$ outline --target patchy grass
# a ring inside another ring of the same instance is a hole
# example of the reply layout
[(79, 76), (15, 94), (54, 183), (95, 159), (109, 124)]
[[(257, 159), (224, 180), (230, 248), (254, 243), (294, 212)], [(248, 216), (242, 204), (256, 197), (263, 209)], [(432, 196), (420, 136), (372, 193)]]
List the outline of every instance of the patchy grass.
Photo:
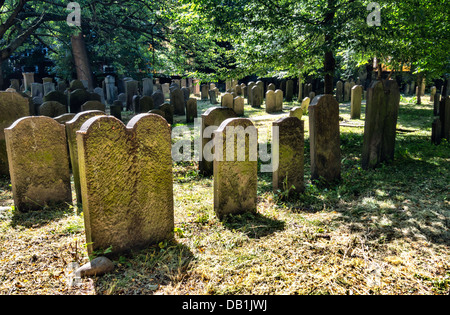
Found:
[[(212, 178), (199, 176), (196, 162), (174, 163), (175, 240), (117, 258), (114, 272), (105, 276), (83, 279), (81, 287), (68, 288), (69, 272), (66, 267), (72, 260), (82, 264), (88, 260), (85, 245), (82, 211), (71, 206), (20, 215), (9, 208), (0, 211), (0, 294), (443, 294), (449, 294), (450, 280), (450, 195), (450, 146), (447, 141), (437, 146), (430, 144), (432, 112), (431, 104), (415, 105), (404, 97), (400, 109), (395, 160), (374, 170), (362, 171), (360, 165), (364, 120), (349, 121), (348, 103), (341, 105), (342, 182), (325, 190), (310, 183), (308, 119), (304, 116), (305, 124), (305, 192), (296, 199), (283, 200), (273, 193), (270, 174), (259, 174), (258, 193), (258, 213), (233, 216), (221, 221), (214, 215)], [(271, 122), (281, 115), (266, 115), (263, 108), (257, 111), (246, 105), (246, 111), (264, 135), (259, 142), (269, 139)], [(0, 179), (0, 210), (13, 205), (9, 180)], [(199, 102), (200, 113), (210, 106), (208, 102)], [(285, 105), (284, 116), (290, 107), (295, 103)]]

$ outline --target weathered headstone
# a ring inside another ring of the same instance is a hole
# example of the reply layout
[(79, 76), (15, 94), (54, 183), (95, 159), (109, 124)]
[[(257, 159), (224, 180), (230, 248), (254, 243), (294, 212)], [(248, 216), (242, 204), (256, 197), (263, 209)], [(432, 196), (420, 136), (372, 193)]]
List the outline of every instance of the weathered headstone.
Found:
[(56, 91), (56, 88), (55, 83), (50, 82), (47, 82), (43, 83), (44, 96), (45, 95), (46, 95), (51, 92), (54, 91)]
[(66, 110), (67, 109), (68, 101), (68, 96), (62, 92), (58, 91), (54, 91), (50, 92), (43, 97), (43, 101), (45, 102), (52, 101), (56, 101), (66, 106)]
[(439, 112), (439, 119), (440, 117), (442, 131), (441, 132), (441, 136), (449, 141), (450, 141), (450, 96), (446, 96), (440, 101)]
[(210, 104), (214, 104), (212, 105), (218, 104), (217, 99), (217, 95), (215, 90), (209, 90), (209, 94)]
[(186, 121), (187, 123), (191, 123), (195, 121), (193, 120), (198, 117), (197, 109), (197, 99), (193, 98), (189, 98), (186, 104)]
[(63, 114), (54, 118), (54, 120), (63, 125), (67, 122), (71, 120), (75, 117), (75, 114), (71, 113), (65, 113), (67, 114)]
[(362, 158), (362, 169), (374, 168), (380, 164), (380, 163), (394, 159), (394, 153), (396, 133), (396, 129), (400, 98), (400, 93), (396, 81), (390, 80), (385, 81), (373, 81), (369, 89), (368, 88), (365, 120), (363, 149)]
[(233, 109), (235, 112), (237, 116), (244, 116), (244, 99), (242, 96), (238, 96), (234, 98), (233, 103)]
[(339, 120), (339, 105), (335, 98), (329, 94), (317, 96), (312, 100), (309, 109), (309, 124), (311, 167), (311, 180), (325, 180), (324, 184), (333, 182), (340, 179), (341, 167), (340, 133)]
[(143, 89), (142, 92), (143, 96), (151, 96), (153, 93), (153, 79), (151, 78), (146, 78), (142, 79), (142, 85)]
[(65, 124), (67, 139), (69, 150), (70, 160), (74, 182), (77, 203), (80, 204), (82, 203), (82, 199), (80, 179), (80, 172), (78, 158), (77, 136), (77, 132), (86, 121), (93, 117), (105, 115), (105, 113), (101, 111), (97, 110), (93, 110), (89, 111), (86, 111), (76, 114), (74, 118)]
[(96, 110), (104, 112), (106, 111), (106, 108), (104, 104), (98, 101), (86, 101), (81, 107), (81, 111), (91, 111)]
[(286, 94), (285, 98), (286, 102), (292, 102), (293, 96), (294, 87), (294, 83), (293, 80), (287, 80), (286, 83)]
[(303, 113), (304, 114), (306, 115), (308, 112), (311, 99), (309, 97), (305, 97), (302, 101), (300, 108), (301, 106)]
[(289, 112), (289, 117), (295, 117), (301, 120), (303, 115), (303, 109), (301, 107), (295, 106), (297, 107), (293, 107)]
[[(21, 74), (23, 74), (23, 79), (24, 91), (26, 92), (31, 91), (31, 84), (35, 82), (34, 79), (34, 72), (26, 72)], [(19, 90), (15, 90), (18, 92), (19, 92)]]
[(94, 88), (93, 93), (97, 94), (100, 99), (100, 102), (104, 104), (105, 104), (105, 99), (104, 92), (103, 88), (99, 87), (95, 87), (97, 88)]
[(111, 115), (115, 117), (120, 120), (122, 120), (122, 117), (121, 113), (123, 108), (123, 104), (121, 101), (117, 100), (113, 102), (113, 103), (110, 107), (110, 115)]
[(164, 117), (168, 123), (172, 125), (173, 124), (174, 108), (168, 103), (163, 103), (158, 109), (164, 112)]
[(174, 114), (177, 115), (185, 115), (185, 105), (183, 92), (178, 88), (175, 88), (171, 90), (170, 95), (170, 103), (171, 105), (174, 109)]
[(209, 94), (209, 89), (207, 84), (203, 84), (202, 86), (201, 84), (201, 100), (207, 100), (209, 95), (208, 92)]
[(214, 133), (214, 145), (215, 149), (214, 156), (214, 209), (217, 216), (221, 219), (225, 218), (228, 214), (235, 214), (247, 212), (256, 212), (257, 208), (257, 153), (258, 139), (257, 130), (251, 121), (245, 118), (232, 118), (224, 120), (219, 127)]
[(147, 113), (151, 110), (155, 108), (153, 99), (151, 96), (145, 95), (141, 97), (140, 97), (137, 103), (137, 108), (135, 108), (135, 112), (136, 114), (143, 113)]
[(161, 91), (163, 90), (156, 90), (152, 95), (153, 100), (154, 102), (154, 106), (155, 108), (159, 108), (165, 101), (165, 97), (163, 92)]
[(356, 85), (352, 88), (351, 93), (351, 119), (360, 119), (361, 115), (361, 105), (362, 99), (363, 87), (360, 85)]
[(261, 96), (260, 86), (256, 85), (254, 85), (251, 90), (251, 106), (254, 108), (260, 108), (262, 104), (263, 99)]
[(42, 209), (47, 206), (72, 202), (69, 167), (65, 128), (53, 119), (44, 116), (25, 117), (18, 120), (5, 131), (8, 155), (15, 209), (22, 212)]
[(81, 106), (85, 103), (90, 100), (90, 93), (88, 92), (84, 89), (78, 89), (72, 92), (71, 92), (69, 96), (69, 100), (70, 112), (75, 114), (80, 112), (81, 110)]
[[(275, 84), (271, 83), (270, 83), (267, 88), (269, 90), (275, 91), (276, 89), (276, 88)], [(267, 93), (266, 94), (267, 96)]]
[(77, 142), (79, 153), (80, 174), (86, 235), (89, 255), (98, 250), (111, 248), (111, 256), (173, 239), (174, 219), (173, 190), (171, 145), (171, 132), (166, 120), (159, 115), (149, 114), (141, 114), (134, 117), (125, 128), (122, 122), (111, 116), (100, 116), (89, 119), (77, 133)]
[(338, 102), (338, 103), (342, 103), (344, 100), (344, 85), (342, 81), (338, 81), (336, 84), (336, 98)]
[(275, 91), (270, 89), (266, 93), (265, 101), (266, 105), (266, 112), (268, 113), (272, 113), (277, 111), (277, 108)]
[(112, 104), (116, 99), (115, 86), (115, 79), (113, 76), (109, 75), (105, 78), (106, 100), (108, 104)]
[(249, 83), (248, 81), (247, 90), (247, 104), (251, 105), (252, 103), (252, 88), (256, 85), (255, 82), (251, 81)]
[(42, 84), (38, 83), (32, 83), (31, 86), (31, 97), (41, 97), (41, 99), (44, 95), (44, 89)]
[(346, 81), (344, 84), (344, 102), (349, 102), (350, 100), (351, 87), (350, 82)]
[[(273, 191), (277, 192), (279, 189), (282, 193), (291, 190), (299, 193), (304, 190), (304, 122), (294, 116), (289, 117), (285, 117), (273, 122), (272, 135), (278, 134), (278, 137), (273, 136), (272, 155), (275, 160), (272, 164), (276, 167), (273, 171)], [(301, 108), (298, 108), (300, 116), (302, 113)], [(278, 143), (274, 145), (277, 140)]]
[(128, 81), (124, 81), (125, 86), (126, 104), (126, 108), (129, 110), (133, 109), (132, 108), (132, 104), (133, 96), (138, 95), (139, 95), (138, 85), (138, 81), (134, 80), (126, 80)]
[(82, 81), (78, 80), (72, 80), (69, 85), (69, 87), (70, 91), (74, 91), (78, 89), (83, 89), (84, 91), (85, 87)]
[(39, 115), (53, 118), (64, 114), (67, 113), (66, 108), (64, 105), (56, 101), (47, 101), (49, 102), (44, 102), (39, 108)]
[(221, 100), (221, 105), (222, 107), (233, 108), (233, 103), (234, 97), (233, 99), (233, 94), (227, 92), (223, 94)]
[(282, 111), (283, 107), (283, 98), (284, 100), (283, 91), (279, 89), (275, 91), (276, 106), (276, 110), (278, 111)]
[(213, 147), (212, 146), (212, 141), (213, 131), (215, 131), (223, 121), (229, 118), (233, 118), (237, 116), (233, 109), (225, 107), (213, 107), (206, 110), (202, 115), (201, 139), (202, 143), (200, 155), (199, 168), (200, 172), (204, 175), (208, 176), (213, 175), (213, 163), (212, 159), (205, 159), (205, 152), (210, 155), (211, 155)]
[(5, 139), (4, 129), (9, 127), (17, 120), (23, 117), (30, 115), (30, 111), (28, 99), (22, 96), (16, 92), (8, 92), (0, 91), (0, 175), (9, 175), (8, 160)]

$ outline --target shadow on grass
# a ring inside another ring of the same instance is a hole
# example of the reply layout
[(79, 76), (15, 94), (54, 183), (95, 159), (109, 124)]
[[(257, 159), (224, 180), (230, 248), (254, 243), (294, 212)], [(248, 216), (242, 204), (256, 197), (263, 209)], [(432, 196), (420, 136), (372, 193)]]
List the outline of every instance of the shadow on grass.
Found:
[(46, 207), (41, 210), (30, 211), (26, 212), (21, 212), (14, 210), (12, 215), (11, 226), (14, 228), (20, 226), (27, 228), (36, 228), (44, 226), (67, 216), (74, 215), (74, 206), (67, 204), (62, 204)]
[(267, 217), (262, 215), (258, 213), (243, 213), (245, 214), (233, 215), (228, 215), (223, 221), (224, 226), (228, 229), (234, 231), (238, 231), (248, 236), (249, 238), (256, 239), (267, 236), (277, 231), (284, 230), (285, 226), (285, 222)]

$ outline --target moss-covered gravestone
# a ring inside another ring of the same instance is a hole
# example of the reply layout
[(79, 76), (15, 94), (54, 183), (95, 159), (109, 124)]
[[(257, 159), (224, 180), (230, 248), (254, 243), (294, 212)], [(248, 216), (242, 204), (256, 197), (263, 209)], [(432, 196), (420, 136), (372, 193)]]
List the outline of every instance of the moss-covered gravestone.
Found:
[(71, 203), (72, 199), (70, 182), (69, 163), (65, 130), (64, 126), (49, 117), (39, 116), (37, 117), (25, 117), (18, 120), (5, 131), (14, 202), (16, 209), (22, 212), (41, 209), (48, 205)]
[(67, 114), (63, 114), (54, 118), (54, 120), (61, 124), (65, 124), (67, 122), (71, 120), (75, 117), (75, 114), (71, 113), (65, 113)]
[(106, 105), (98, 101), (92, 100), (89, 101), (85, 102), (81, 107), (81, 112), (85, 111), (89, 111), (96, 110), (104, 112), (106, 111)]
[(39, 115), (43, 116), (52, 117), (52, 118), (57, 117), (66, 113), (67, 113), (66, 108), (66, 106), (56, 101), (48, 101), (39, 106)]
[(327, 94), (315, 97), (312, 101), (309, 107), (309, 122), (311, 169), (311, 180), (320, 180), (324, 184), (331, 183), (340, 179), (341, 169), (340, 129), (339, 124), (339, 104), (332, 95)]
[(272, 152), (274, 169), (273, 172), (273, 192), (280, 190), (281, 192), (292, 191), (299, 193), (304, 190), (304, 122), (296, 117), (285, 117), (273, 122), (272, 133), (273, 138), (272, 145)]
[(87, 120), (93, 117), (105, 115), (105, 113), (101, 111), (95, 110), (90, 111), (86, 111), (76, 114), (74, 118), (65, 124), (67, 139), (69, 150), (70, 160), (74, 182), (74, 184), (76, 195), (77, 203), (80, 204), (82, 203), (81, 187), (80, 182), (79, 167), (78, 158), (77, 137), (76, 133)]
[(296, 117), (301, 120), (303, 115), (303, 111), (301, 107), (296, 106), (292, 108), (289, 112), (289, 117)]
[(112, 256), (135, 249), (143, 248), (149, 245), (172, 239), (174, 226), (173, 191), (171, 145), (171, 132), (166, 120), (159, 115), (149, 114), (141, 114), (134, 117), (126, 126), (119, 120), (111, 116), (100, 116), (92, 118), (85, 122), (77, 133), (81, 184), (86, 235), (89, 255), (97, 250), (110, 248)]
[(230, 214), (235, 214), (247, 212), (256, 212), (257, 208), (257, 153), (258, 139), (257, 130), (251, 121), (245, 118), (231, 118), (225, 120), (214, 133), (214, 145), (215, 149), (214, 158), (214, 209), (217, 216), (221, 219)]
[(277, 111), (276, 104), (276, 98), (275, 91), (271, 90), (268, 90), (266, 93), (265, 101), (266, 107), (266, 112), (268, 113), (272, 113)]
[(302, 101), (300, 108), (301, 107), (303, 111), (303, 115), (304, 114), (306, 115), (308, 112), (311, 99), (309, 97), (305, 97)]
[(0, 175), (9, 175), (8, 159), (7, 154), (4, 129), (12, 125), (17, 119), (30, 115), (30, 111), (29, 100), (16, 92), (6, 92), (0, 91)]
[(352, 87), (351, 92), (351, 119), (360, 119), (361, 115), (361, 106), (363, 90), (363, 86), (359, 85), (356, 85)]
[(220, 125), (223, 121), (229, 118), (233, 118), (238, 116), (233, 109), (225, 107), (213, 107), (205, 111), (202, 115), (202, 122), (201, 133), (202, 145), (200, 154), (199, 169), (202, 174), (206, 176), (210, 176), (213, 175), (213, 143), (212, 141), (213, 133)]
[(362, 169), (374, 168), (380, 164), (380, 163), (394, 159), (394, 153), (396, 133), (396, 128), (399, 108), (400, 96), (399, 89), (397, 83), (393, 80), (388, 80), (383, 82), (379, 81), (374, 81), (368, 90), (367, 95), (367, 99), (365, 119), (364, 136), (362, 159)]

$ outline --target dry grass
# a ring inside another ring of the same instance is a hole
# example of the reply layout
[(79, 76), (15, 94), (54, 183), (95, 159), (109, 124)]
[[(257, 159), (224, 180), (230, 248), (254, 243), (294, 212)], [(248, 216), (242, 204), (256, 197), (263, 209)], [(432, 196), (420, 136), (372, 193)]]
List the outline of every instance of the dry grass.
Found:
[[(437, 146), (429, 144), (432, 107), (428, 104), (419, 106), (409, 103), (409, 99), (403, 99), (400, 112), (399, 127), (413, 131), (397, 133), (396, 161), (371, 171), (360, 170), (360, 161), (363, 127), (341, 127), (343, 160), (342, 181), (340, 185), (325, 189), (310, 184), (309, 177), (309, 145), (307, 116), (305, 122), (306, 147), (305, 152), (305, 193), (296, 199), (284, 201), (271, 191), (271, 179), (269, 174), (259, 174), (258, 199), (258, 213), (230, 217), (220, 222), (214, 214), (212, 179), (199, 176), (196, 163), (174, 163), (175, 240), (118, 258), (114, 272), (99, 278), (83, 279), (81, 287), (69, 288), (67, 266), (72, 260), (82, 264), (88, 260), (84, 246), (84, 231), (82, 213), (77, 209), (69, 206), (30, 214), (18, 214), (11, 210), (0, 210), (0, 294), (276, 294), (449, 294), (450, 278), (450, 212), (449, 201), (450, 147), (447, 142)], [(12, 196), (8, 181), (2, 180), (0, 188), (0, 207), (12, 206)], [(265, 117), (262, 110), (251, 114), (259, 117), (256, 123), (260, 131), (269, 132), (271, 122), (279, 116)], [(347, 104), (341, 106), (341, 115), (344, 121), (349, 119)], [(210, 106), (205, 102), (199, 102), (201, 111)], [(363, 125), (363, 120), (350, 122)]]

